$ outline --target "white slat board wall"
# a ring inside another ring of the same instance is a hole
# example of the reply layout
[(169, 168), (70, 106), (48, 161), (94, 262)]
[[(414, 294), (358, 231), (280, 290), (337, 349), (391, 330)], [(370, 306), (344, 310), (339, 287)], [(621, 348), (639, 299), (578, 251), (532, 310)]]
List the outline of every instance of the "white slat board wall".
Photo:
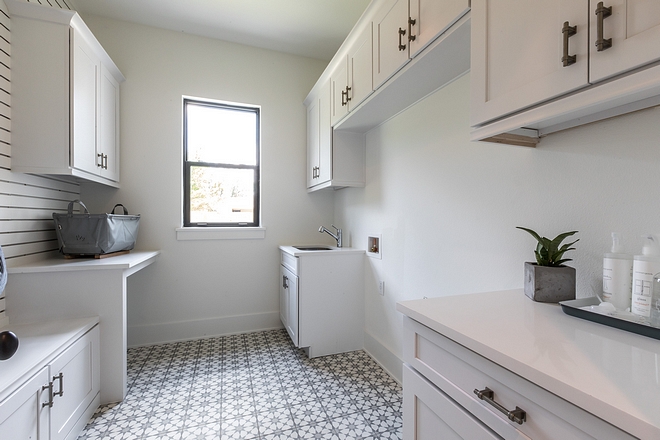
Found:
[[(41, 258), (58, 248), (52, 217), (52, 212), (65, 212), (69, 201), (80, 197), (80, 185), (49, 177), (15, 173), (11, 172), (11, 51), (10, 38), (11, 20), (4, 1), (0, 0), (0, 242), (9, 267)], [(68, 1), (62, 0), (25, 0), (57, 8), (70, 9)], [(0, 325), (6, 320), (4, 294), (0, 291)]]

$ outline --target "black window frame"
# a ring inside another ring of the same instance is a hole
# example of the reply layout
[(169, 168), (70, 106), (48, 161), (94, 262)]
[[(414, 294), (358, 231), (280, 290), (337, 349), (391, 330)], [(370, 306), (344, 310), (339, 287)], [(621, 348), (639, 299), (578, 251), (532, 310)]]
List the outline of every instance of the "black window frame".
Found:
[[(183, 227), (260, 227), (260, 219), (261, 143), (260, 136), (260, 130), (261, 120), (260, 107), (241, 104), (227, 103), (196, 98), (189, 98), (183, 97), (183, 182), (184, 190), (183, 213)], [(255, 150), (256, 158), (255, 165), (241, 165), (206, 162), (196, 162), (188, 160), (187, 136), (188, 124), (188, 104), (250, 112), (256, 114), (256, 141)], [(199, 167), (234, 169), (254, 169), (254, 205), (252, 222), (230, 222), (224, 223), (190, 222), (190, 186), (191, 170), (192, 166)]]

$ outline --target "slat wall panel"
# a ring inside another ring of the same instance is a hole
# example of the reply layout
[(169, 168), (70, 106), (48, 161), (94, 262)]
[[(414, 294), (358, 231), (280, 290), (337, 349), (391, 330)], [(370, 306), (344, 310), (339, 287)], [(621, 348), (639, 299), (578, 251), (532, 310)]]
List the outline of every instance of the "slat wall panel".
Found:
[[(0, 242), (9, 267), (42, 258), (49, 252), (57, 250), (57, 243), (52, 216), (53, 212), (66, 212), (68, 201), (80, 198), (80, 185), (52, 177), (14, 173), (10, 171), (11, 165), (11, 21), (4, 1), (0, 0)], [(57, 8), (72, 9), (66, 0), (24, 0)], [(0, 310), (0, 322), (6, 315)]]

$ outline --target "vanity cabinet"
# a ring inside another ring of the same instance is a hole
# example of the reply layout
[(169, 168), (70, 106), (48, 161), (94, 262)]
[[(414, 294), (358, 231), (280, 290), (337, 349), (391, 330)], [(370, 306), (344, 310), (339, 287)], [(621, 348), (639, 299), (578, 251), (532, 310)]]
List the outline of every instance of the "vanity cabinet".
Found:
[(74, 180), (87, 180), (115, 187), (119, 187), (119, 85), (125, 78), (76, 12), (15, 0), (6, 0), (12, 21), (12, 171), (48, 175), (67, 176)]
[[(547, 4), (509, 0), (474, 0), (472, 6), (471, 69), (471, 112), (472, 139), (532, 146), (546, 134), (660, 104), (660, 84), (658, 62), (660, 55), (660, 3), (641, 0), (578, 0), (561, 0)], [(506, 142), (523, 135), (522, 143)]]
[(364, 320), (363, 279), (364, 251), (350, 248), (336, 248), (326, 251), (302, 251), (290, 246), (282, 246), (279, 284), (280, 298), (280, 318), (294, 345), (304, 350), (310, 358), (363, 349)]
[(71, 440), (76, 439), (99, 404), (99, 336), (98, 319), (85, 319), (41, 324), (20, 325), (10, 327), (19, 337), (19, 349), (13, 357), (3, 363), (3, 382), (0, 386), (0, 439)]
[(470, 0), (386, 0), (381, 3), (373, 19), (373, 81), (375, 89), (379, 87), (407, 63), (411, 59), (418, 55), (427, 45), (470, 10)]

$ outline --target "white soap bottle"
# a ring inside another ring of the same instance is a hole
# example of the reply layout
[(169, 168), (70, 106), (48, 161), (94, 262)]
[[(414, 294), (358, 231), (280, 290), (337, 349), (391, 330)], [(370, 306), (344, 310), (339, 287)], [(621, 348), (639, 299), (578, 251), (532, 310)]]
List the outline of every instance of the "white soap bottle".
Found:
[(648, 235), (645, 239), (642, 254), (634, 256), (633, 269), (633, 278), (632, 291), (631, 312), (637, 315), (645, 317), (650, 317), (651, 310), (652, 288), (653, 278), (655, 274), (660, 272), (660, 249), (657, 238), (652, 235)]
[(604, 255), (603, 264), (603, 300), (612, 303), (617, 310), (625, 311), (631, 307), (633, 259), (632, 255), (623, 253), (623, 248), (620, 242), (620, 235), (614, 231), (612, 234), (612, 245), (611, 252)]

